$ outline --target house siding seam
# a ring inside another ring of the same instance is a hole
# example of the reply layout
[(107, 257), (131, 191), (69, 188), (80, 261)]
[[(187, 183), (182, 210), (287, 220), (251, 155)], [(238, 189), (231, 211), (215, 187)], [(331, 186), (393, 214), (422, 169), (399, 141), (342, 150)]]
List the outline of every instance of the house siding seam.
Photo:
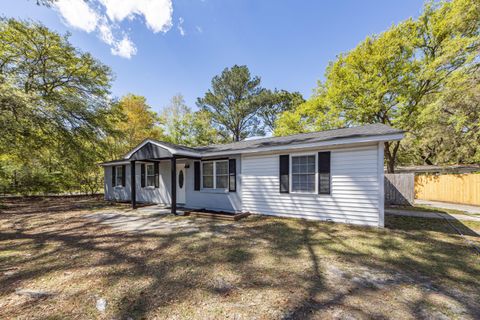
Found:
[(381, 205), (380, 195), (382, 191), (380, 187), (378, 168), (380, 150), (379, 144), (373, 144), (369, 146), (327, 150), (323, 149), (318, 151), (331, 151), (331, 195), (284, 193), (279, 193), (279, 163), (278, 158), (281, 153), (255, 156), (242, 156), (242, 199), (243, 211), (268, 215), (323, 220), (330, 220), (338, 222), (376, 226), (382, 226), (383, 210), (379, 209)]

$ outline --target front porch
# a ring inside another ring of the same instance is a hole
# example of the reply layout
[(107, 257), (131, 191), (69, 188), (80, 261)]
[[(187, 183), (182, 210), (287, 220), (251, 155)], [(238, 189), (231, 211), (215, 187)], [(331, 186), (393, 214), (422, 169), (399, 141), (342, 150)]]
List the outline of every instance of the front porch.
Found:
[[(178, 195), (177, 190), (183, 193), (180, 200), (184, 203), (186, 183), (184, 168), (188, 168), (186, 161), (192, 159), (199, 160), (202, 158), (197, 154), (188, 150), (181, 150), (170, 148), (163, 143), (161, 145), (152, 141), (147, 140), (136, 148), (126, 155), (125, 159), (129, 161), (131, 170), (130, 174), (131, 206), (133, 209), (137, 208), (137, 179), (136, 164), (139, 163), (143, 164), (154, 163), (154, 179), (155, 187), (158, 188), (160, 179), (159, 164), (165, 162), (169, 162), (170, 166), (170, 205), (162, 208), (162, 211), (169, 210), (170, 213), (177, 215), (178, 200)], [(148, 181), (148, 174), (142, 165), (141, 182), (144, 188), (143, 182)]]

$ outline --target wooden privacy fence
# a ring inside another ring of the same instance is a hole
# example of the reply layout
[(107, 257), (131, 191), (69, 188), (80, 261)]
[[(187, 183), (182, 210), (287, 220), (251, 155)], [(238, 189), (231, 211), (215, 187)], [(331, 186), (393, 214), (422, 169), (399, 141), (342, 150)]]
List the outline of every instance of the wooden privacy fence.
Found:
[(400, 174), (385, 174), (384, 182), (385, 204), (390, 205), (394, 204), (397, 205), (412, 205), (414, 201), (414, 173), (402, 173)]
[(480, 174), (470, 173), (472, 174), (458, 174), (436, 175), (419, 175), (415, 177), (415, 198), (417, 199), (439, 201), (475, 205), (480, 205)]

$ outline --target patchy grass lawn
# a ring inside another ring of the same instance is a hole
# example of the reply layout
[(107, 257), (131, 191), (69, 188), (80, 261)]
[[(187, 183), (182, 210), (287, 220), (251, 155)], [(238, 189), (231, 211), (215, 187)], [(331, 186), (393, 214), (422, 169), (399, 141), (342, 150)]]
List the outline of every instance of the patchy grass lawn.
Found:
[[(394, 319), (445, 318), (480, 319), (480, 256), (443, 220), (406, 217), (387, 217), (387, 228), (381, 229), (288, 219), (253, 217), (235, 223), (215, 222), (196, 218), (165, 216), (158, 218), (170, 223), (189, 220), (199, 228), (159, 233), (131, 233), (115, 229), (86, 217), (94, 211), (104, 209), (127, 210), (126, 206), (109, 204), (98, 198), (74, 198), (22, 199), (4, 201), (0, 216), (0, 319), (20, 318), (135, 319), (139, 318), (216, 319), (268, 319), (389, 318)], [(479, 225), (456, 222), (468, 239), (479, 246), (479, 237), (472, 230)], [(98, 312), (95, 302), (102, 297), (107, 300), (106, 312)], [(39, 297), (23, 294), (27, 290), (42, 290), (45, 294)]]

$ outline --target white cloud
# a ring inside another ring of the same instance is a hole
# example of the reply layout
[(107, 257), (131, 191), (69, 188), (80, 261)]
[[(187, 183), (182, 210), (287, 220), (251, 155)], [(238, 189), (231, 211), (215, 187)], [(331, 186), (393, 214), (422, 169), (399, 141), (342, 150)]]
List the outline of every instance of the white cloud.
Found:
[(85, 1), (81, 0), (58, 0), (55, 5), (67, 24), (73, 27), (80, 29), (89, 33), (96, 29), (99, 17), (95, 11), (89, 7), (89, 6)]
[(112, 48), (111, 49), (111, 53), (118, 56), (129, 59), (134, 55), (136, 54), (137, 50), (135, 44), (127, 37), (129, 36), (124, 36), (123, 39), (114, 43)]
[(111, 25), (106, 22), (107, 21), (100, 23), (98, 28), (99, 34), (100, 39), (104, 42), (109, 45), (112, 45), (115, 41), (114, 35), (113, 34)]
[(143, 16), (148, 27), (154, 32), (167, 32), (172, 26), (172, 22), (173, 8), (171, 0), (99, 0), (105, 6), (107, 15), (111, 20), (120, 22), (127, 18), (133, 19), (136, 15)]
[(183, 24), (184, 20), (181, 16), (179, 19), (179, 23), (177, 27), (179, 31), (181, 36), (185, 36), (186, 33), (183, 27)]
[[(67, 25), (77, 28), (89, 33), (96, 31), (99, 38), (105, 43), (111, 47), (112, 54), (126, 58), (130, 58), (137, 53), (137, 48), (126, 32), (122, 30), (120, 23), (126, 19), (131, 20), (137, 17), (143, 17), (147, 27), (155, 33), (169, 31), (172, 26), (172, 19), (173, 11), (172, 0), (91, 0), (87, 1), (83, 0), (59, 0), (54, 4), (57, 10)], [(181, 35), (185, 36), (185, 31), (182, 26), (184, 19), (179, 17), (179, 22), (178, 29)]]
[(100, 23), (98, 29), (100, 39), (107, 44), (111, 46), (111, 53), (114, 55), (129, 59), (136, 54), (137, 50), (135, 45), (128, 36), (124, 35), (122, 39), (116, 39), (113, 33), (112, 29), (112, 25), (105, 21)]
[(203, 29), (199, 26), (197, 24), (196, 29), (198, 33), (203, 33)]

